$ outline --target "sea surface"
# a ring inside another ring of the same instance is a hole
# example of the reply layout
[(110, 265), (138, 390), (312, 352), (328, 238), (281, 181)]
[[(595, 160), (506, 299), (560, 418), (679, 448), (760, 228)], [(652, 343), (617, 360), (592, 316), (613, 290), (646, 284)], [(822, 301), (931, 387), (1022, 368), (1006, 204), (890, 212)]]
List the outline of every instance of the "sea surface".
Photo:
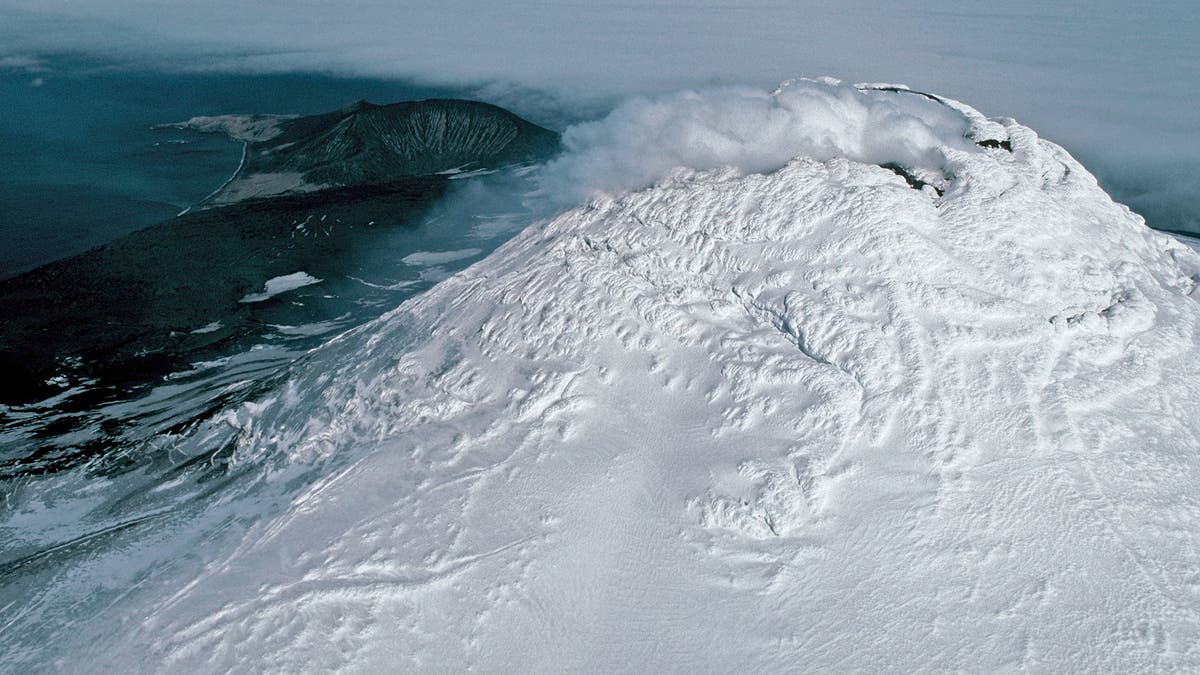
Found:
[(292, 75), (169, 74), (113, 70), (97, 64), (58, 62), (52, 77), (0, 70), (0, 228), (0, 279), (54, 260), (81, 252), (178, 213), (213, 191), (237, 168), (242, 145), (221, 136), (153, 128), (199, 115), (239, 113), (282, 113), (311, 114), (333, 110), (360, 98), (383, 102), (455, 95), (459, 92), (384, 80)]
[[(382, 217), (338, 243), (345, 225), (316, 207), (291, 236), (329, 239), (331, 255), (292, 272), (291, 280), (256, 280), (261, 291), (229, 315), (196, 316), (183, 330), (214, 342), (166, 372), (130, 373), (129, 386), (74, 377), (70, 358), (50, 381), (57, 393), (35, 404), (0, 407), (0, 489), (9, 492), (30, 476), (70, 470), (129, 471), (148, 462), (142, 442), (166, 430), (176, 430), (249, 394), (315, 345), (378, 316), (484, 256), (534, 218), (523, 196), (532, 189), (522, 169), (450, 180), (447, 193), (415, 216)], [(238, 167), (243, 145), (218, 135), (157, 127), (196, 116), (238, 113), (312, 114), (334, 110), (361, 98), (380, 103), (436, 97), (468, 97), (468, 92), (417, 86), (390, 80), (299, 75), (167, 74), (117, 71), (86, 63), (56, 63), (53, 79), (0, 71), (0, 98), (7, 106), (0, 120), (0, 280), (114, 241), (130, 233), (174, 218), (219, 187)], [(254, 272), (210, 270), (215, 277), (234, 279)], [(104, 307), (78, 321), (103, 321)], [(65, 297), (75, 290), (65, 285), (55, 292)]]

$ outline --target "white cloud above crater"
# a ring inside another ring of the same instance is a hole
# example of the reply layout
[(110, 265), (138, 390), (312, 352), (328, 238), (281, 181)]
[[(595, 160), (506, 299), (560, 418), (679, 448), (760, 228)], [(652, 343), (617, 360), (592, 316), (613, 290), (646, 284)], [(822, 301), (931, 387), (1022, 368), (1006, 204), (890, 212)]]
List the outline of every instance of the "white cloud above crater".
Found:
[(1119, 178), (1123, 167), (1168, 161), (1185, 167), (1179, 186), (1200, 183), (1199, 96), (1188, 84), (1200, 81), (1200, 16), (1192, 0), (1121, 1), (1099, 4), (1082, 0), (942, 3), (929, 0), (902, 0), (896, 3), (758, 0), (648, 0), (496, 3), (479, 0), (403, 3), (392, 0), (278, 0), (264, 4), (229, 0), (0, 0), (0, 59), (28, 59), (55, 52), (91, 53), (162, 68), (224, 69), (244, 72), (305, 70), (414, 79), (423, 83), (479, 87), (503, 104), (502, 91), (540, 91), (581, 110), (598, 111), (626, 97), (691, 87), (737, 84), (768, 88), (790, 77), (829, 75), (848, 81), (894, 81), (957, 98), (990, 115), (1014, 116)]

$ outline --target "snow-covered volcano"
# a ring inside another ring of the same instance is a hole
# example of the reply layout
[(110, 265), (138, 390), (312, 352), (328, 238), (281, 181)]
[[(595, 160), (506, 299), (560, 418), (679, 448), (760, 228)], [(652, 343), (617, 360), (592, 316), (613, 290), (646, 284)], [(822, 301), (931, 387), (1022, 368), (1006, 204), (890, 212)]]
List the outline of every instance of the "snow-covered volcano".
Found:
[[(924, 117), (862, 117), (874, 146), (797, 122), (813, 141), (781, 168), (677, 170), (648, 188), (603, 195), (525, 231), (498, 252), (380, 320), (326, 345), (273, 390), (172, 444), (224, 445), (226, 483), (218, 490), (176, 478), (156, 489), (188, 497), (186, 509), (151, 511), (152, 495), (104, 505), (133, 523), (84, 555), (17, 568), (0, 601), (10, 603), (0, 644), (17, 666), (63, 660), (134, 670), (721, 671), (1016, 669), (1133, 671), (1200, 668), (1200, 326), (1199, 255), (1111, 201), (1065, 151), (1011, 120), (987, 120), (971, 109), (898, 91), (863, 93), (844, 87), (837, 100), (922, 100), (955, 113), (959, 122), (916, 127)], [(564, 137), (581, 162), (565, 165), (576, 178), (623, 164), (588, 142), (604, 135), (594, 130)], [(13, 514), (5, 531), (29, 538), (44, 504)], [(920, 134), (929, 142), (889, 160), (888, 152)], [(725, 136), (743, 148), (756, 122)]]

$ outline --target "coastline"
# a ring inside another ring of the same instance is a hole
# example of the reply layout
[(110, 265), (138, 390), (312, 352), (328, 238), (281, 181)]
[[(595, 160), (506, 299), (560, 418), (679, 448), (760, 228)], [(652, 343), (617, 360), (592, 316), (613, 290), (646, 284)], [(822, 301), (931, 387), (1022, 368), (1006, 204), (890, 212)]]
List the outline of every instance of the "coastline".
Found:
[(242, 151), (239, 163), (233, 174), (214, 190), (193, 205), (189, 206), (177, 214), (177, 217), (185, 215), (195, 208), (203, 205), (218, 194), (237, 178), (244, 168), (248, 154), (249, 141), (240, 141), (242, 144)]

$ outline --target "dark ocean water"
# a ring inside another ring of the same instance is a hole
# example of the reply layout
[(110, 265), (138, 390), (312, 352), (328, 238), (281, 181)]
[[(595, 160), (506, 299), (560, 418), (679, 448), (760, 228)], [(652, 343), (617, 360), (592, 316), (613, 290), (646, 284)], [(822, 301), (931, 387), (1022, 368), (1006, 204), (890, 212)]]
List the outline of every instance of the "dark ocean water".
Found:
[[(313, 114), (336, 109), (360, 98), (380, 102), (469, 95), (392, 81), (315, 76), (128, 73), (77, 64), (56, 64), (53, 77), (0, 73), (0, 281), (107, 244), (114, 253), (35, 279), (29, 294), (41, 317), (52, 317), (56, 334), (75, 333), (82, 348), (132, 320), (170, 331), (169, 342), (123, 345), (122, 351), (150, 356), (99, 379), (83, 358), (67, 357), (49, 373), (39, 368), (36, 381), (20, 383), (21, 349), (8, 355), (6, 386), (24, 387), (43, 400), (0, 407), (0, 492), (35, 476), (77, 469), (89, 472), (127, 471), (144, 464), (138, 448), (153, 435), (178, 428), (249, 395), (313, 346), (385, 312), (492, 251), (532, 219), (522, 197), (531, 188), (521, 170), (442, 182), (413, 204), (379, 201), (367, 209), (319, 203), (279, 218), (266, 211), (232, 219), (197, 211), (181, 219), (177, 215), (219, 187), (237, 168), (243, 147), (221, 136), (153, 127), (202, 115), (245, 113)], [(262, 290), (268, 279), (302, 272), (320, 281), (258, 302), (227, 302), (216, 296), (228, 292), (240, 296)], [(122, 283), (98, 290), (89, 287), (96, 260), (111, 262)], [(12, 294), (10, 281), (5, 310), (22, 322), (21, 291)], [(220, 263), (220, 269), (186, 258), (186, 251)], [(185, 267), (170, 262), (183, 251)], [(148, 310), (129, 312), (131, 303)], [(293, 256), (280, 264), (281, 251)]]
[(254, 75), (129, 73), (81, 63), (57, 63), (52, 76), (0, 71), (0, 278), (85, 250), (168, 217), (197, 202), (221, 184), (237, 168), (242, 146), (223, 137), (152, 128), (158, 124), (180, 121), (198, 115), (260, 112), (310, 114), (335, 109), (360, 98), (383, 102), (462, 94), (457, 92), (383, 80), (338, 78), (309, 75)]

